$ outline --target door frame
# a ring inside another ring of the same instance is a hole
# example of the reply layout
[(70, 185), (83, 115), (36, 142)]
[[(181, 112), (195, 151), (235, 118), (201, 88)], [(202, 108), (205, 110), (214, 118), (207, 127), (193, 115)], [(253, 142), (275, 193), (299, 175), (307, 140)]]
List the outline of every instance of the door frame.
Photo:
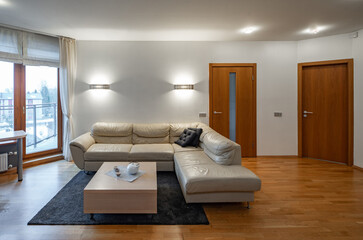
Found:
[[(26, 131), (26, 109), (26, 91), (26, 66), (19, 64), (14, 64), (14, 119), (14, 130), (22, 130)], [(23, 144), (23, 151), (24, 155), (23, 158), (24, 162), (33, 160), (39, 158), (47, 157), (54, 154), (61, 154), (63, 147), (63, 116), (61, 108), (60, 95), (60, 88), (59, 67), (57, 73), (58, 78), (57, 81), (57, 95), (58, 93), (57, 102), (57, 138), (58, 144), (57, 148), (52, 149), (39, 152), (32, 153), (26, 154), (26, 144)]]
[(298, 157), (302, 157), (302, 145), (303, 135), (302, 137), (303, 127), (302, 100), (303, 95), (302, 91), (303, 91), (302, 87), (303, 75), (303, 67), (312, 66), (337, 65), (335, 64), (347, 64), (347, 68), (348, 70), (347, 74), (348, 84), (348, 166), (353, 166), (353, 158), (354, 136), (354, 95), (353, 97), (354, 90), (353, 59), (342, 59), (340, 60), (321, 61), (315, 62), (310, 62), (298, 63)]
[(213, 108), (212, 110), (213, 102), (213, 98), (212, 100), (213, 92), (213, 68), (216, 67), (252, 67), (253, 80), (253, 94), (252, 92), (253, 98), (253, 108), (252, 119), (253, 137), (252, 142), (254, 146), (253, 152), (253, 156), (256, 157), (257, 155), (257, 137), (256, 116), (256, 105), (257, 87), (256, 89), (257, 76), (256, 72), (257, 64), (255, 63), (209, 63), (209, 127), (213, 119)]

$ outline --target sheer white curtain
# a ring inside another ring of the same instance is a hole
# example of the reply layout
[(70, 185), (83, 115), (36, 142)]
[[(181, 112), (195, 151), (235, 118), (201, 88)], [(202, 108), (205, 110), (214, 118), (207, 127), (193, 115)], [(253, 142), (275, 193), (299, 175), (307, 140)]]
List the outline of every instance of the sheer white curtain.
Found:
[(61, 104), (63, 116), (63, 153), (65, 160), (70, 161), (72, 160), (70, 152), (69, 143), (73, 136), (73, 126), (72, 115), (73, 107), (74, 89), (74, 85), (76, 74), (77, 64), (76, 47), (76, 43), (74, 39), (64, 38), (66, 37), (59, 37), (60, 57), (60, 66), (59, 70), (60, 78), (60, 94)]

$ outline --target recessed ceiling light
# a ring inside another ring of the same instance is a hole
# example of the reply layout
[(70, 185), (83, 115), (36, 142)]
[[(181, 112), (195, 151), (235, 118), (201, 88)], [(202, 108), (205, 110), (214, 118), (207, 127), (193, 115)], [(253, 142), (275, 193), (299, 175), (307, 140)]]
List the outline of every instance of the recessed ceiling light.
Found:
[(325, 29), (325, 27), (319, 26), (315, 27), (309, 28), (305, 30), (304, 29), (304, 33), (311, 34), (317, 34), (321, 31)]
[(258, 31), (258, 27), (250, 26), (252, 27), (247, 27), (240, 30), (240, 32), (246, 34), (250, 34), (256, 31), (257, 29)]

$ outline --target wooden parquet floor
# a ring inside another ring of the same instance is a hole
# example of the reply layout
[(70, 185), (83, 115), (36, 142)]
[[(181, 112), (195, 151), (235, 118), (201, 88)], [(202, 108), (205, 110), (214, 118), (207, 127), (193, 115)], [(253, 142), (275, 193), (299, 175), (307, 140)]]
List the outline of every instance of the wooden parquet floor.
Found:
[(23, 182), (18, 183), (15, 174), (7, 175), (0, 175), (0, 240), (7, 240), (17, 239), (22, 240), (32, 239), (37, 240), (90, 239), (127, 239), (131, 240), (142, 239), (181, 239), (190, 240), (203, 239), (207, 240), (226, 239), (234, 240), (281, 239), (304, 239), (311, 240), (320, 239), (339, 240), (348, 239), (363, 240), (363, 172), (346, 166), (317, 160), (292, 157), (257, 157), (259, 158), (243, 159), (243, 165), (255, 172), (262, 180), (262, 190), (256, 193), (252, 209), (244, 209), (241, 203), (229, 204), (205, 204), (204, 208), (210, 222), (208, 226), (27, 226), (27, 222), (79, 171), (73, 164), (63, 161), (56, 162), (25, 169)]

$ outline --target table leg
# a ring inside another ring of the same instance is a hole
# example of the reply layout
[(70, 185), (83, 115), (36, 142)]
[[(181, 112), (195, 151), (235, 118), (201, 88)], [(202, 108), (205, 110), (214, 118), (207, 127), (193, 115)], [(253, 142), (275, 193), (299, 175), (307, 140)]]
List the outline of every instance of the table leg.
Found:
[(18, 159), (17, 169), (18, 177), (18, 181), (22, 181), (23, 179), (23, 140), (24, 139), (20, 138), (18, 139), (17, 140), (17, 153)]

